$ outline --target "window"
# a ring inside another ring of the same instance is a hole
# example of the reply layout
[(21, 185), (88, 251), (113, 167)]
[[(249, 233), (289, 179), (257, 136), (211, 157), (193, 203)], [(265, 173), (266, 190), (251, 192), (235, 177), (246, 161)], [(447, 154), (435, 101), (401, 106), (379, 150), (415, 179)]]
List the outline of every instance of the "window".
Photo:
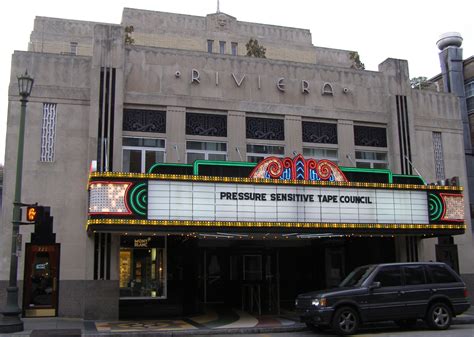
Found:
[(281, 141), (285, 140), (284, 133), (284, 120), (282, 119), (263, 118), (253, 117), (246, 117), (246, 138), (249, 139), (282, 140)]
[(158, 162), (165, 162), (165, 139), (146, 138), (124, 137), (123, 140), (123, 171), (125, 172), (144, 173), (148, 171), (152, 165)]
[(166, 133), (166, 111), (153, 110), (131, 109), (124, 109), (123, 118), (123, 131), (143, 132), (156, 133)]
[(166, 298), (167, 294), (166, 269), (166, 237), (162, 236), (154, 236), (150, 237), (142, 236), (121, 236), (120, 244), (119, 265), (119, 276), (120, 298)]
[(380, 282), (382, 287), (388, 287), (401, 286), (402, 284), (401, 268), (398, 266), (391, 266), (387, 267), (384, 267), (379, 270), (373, 281), (374, 282)]
[(211, 40), (207, 40), (207, 49), (208, 53), (213, 53), (213, 42), (215, 41)]
[(263, 145), (253, 144), (247, 144), (247, 162), (258, 162), (265, 158), (269, 156), (284, 157), (284, 146)]
[(224, 41), (219, 41), (219, 46), (220, 54), (225, 54), (225, 48), (226, 42)]
[(306, 159), (311, 158), (317, 159), (318, 160), (323, 159), (327, 159), (335, 163), (338, 163), (338, 149), (330, 148), (317, 148), (303, 147), (303, 155)]
[(309, 143), (338, 144), (337, 131), (337, 124), (333, 123), (312, 122), (308, 121), (302, 121), (302, 138), (303, 142)]
[(231, 52), (233, 56), (237, 56), (238, 48), (238, 43), (234, 42), (232, 42), (231, 45)]
[(345, 287), (360, 286), (372, 271), (374, 267), (372, 266), (361, 266), (354, 270), (343, 280), (339, 286), (341, 287)]
[(354, 125), (354, 142), (356, 146), (384, 147), (387, 147), (386, 129), (382, 127), (376, 127), (362, 126)]
[(430, 279), (431, 283), (452, 283), (459, 282), (458, 278), (449, 271), (445, 266), (441, 265), (427, 265), (428, 274), (430, 275)]
[(387, 154), (386, 152), (368, 151), (355, 151), (356, 161), (356, 167), (361, 168), (373, 168), (384, 169), (388, 168)]
[(474, 110), (474, 81), (471, 81), (465, 85), (465, 94), (466, 98), (467, 110), (469, 112)]
[(189, 135), (208, 136), (223, 137), (227, 137), (227, 116), (225, 115), (207, 114), (186, 112), (186, 134)]
[(426, 283), (426, 279), (424, 269), (422, 265), (418, 265), (418, 266), (414, 265), (416, 266), (405, 266), (403, 267), (405, 275), (405, 281), (406, 285), (413, 285), (424, 284)]
[(196, 160), (218, 160), (223, 161), (227, 160), (227, 143), (210, 142), (192, 141), (186, 141), (186, 151), (187, 163), (192, 163)]
[(77, 53), (78, 43), (76, 42), (70, 42), (70, 53), (73, 55), (77, 55)]
[(56, 126), (57, 104), (53, 103), (43, 103), (43, 114), (41, 134), (41, 141), (40, 162), (53, 162), (55, 154), (55, 144)]

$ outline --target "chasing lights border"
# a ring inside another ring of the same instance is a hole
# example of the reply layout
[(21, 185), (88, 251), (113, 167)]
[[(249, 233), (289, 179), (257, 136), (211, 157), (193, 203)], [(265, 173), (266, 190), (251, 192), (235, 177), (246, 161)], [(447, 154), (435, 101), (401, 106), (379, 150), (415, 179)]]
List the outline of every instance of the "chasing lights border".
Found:
[[(459, 194), (445, 193), (441, 193), (439, 194), (442, 199), (443, 205), (444, 205), (443, 210), (441, 217), (441, 221), (446, 221), (461, 222), (465, 220), (457, 219), (453, 219), (449, 217), (446, 217), (448, 213), (452, 211), (451, 207), (461, 207), (462, 213), (462, 217), (464, 218), (465, 217), (464, 210), (464, 200), (463, 195)], [(458, 199), (462, 199), (459, 201), (462, 205), (449, 205), (449, 204), (448, 200), (452, 198)]]
[(88, 215), (134, 215), (128, 203), (130, 190), (134, 184), (132, 182), (120, 181), (90, 181), (88, 188), (90, 190), (97, 187), (102, 187), (96, 185), (123, 185), (123, 186), (127, 185), (124, 192), (123, 201), (125, 207), (125, 211), (120, 212), (102, 211), (88, 211)]
[(410, 190), (428, 190), (441, 191), (462, 192), (464, 187), (460, 186), (421, 185), (409, 184), (378, 183), (356, 182), (342, 182), (320, 181), (296, 180), (269, 179), (255, 178), (244, 178), (228, 177), (206, 176), (185, 175), (173, 174), (157, 174), (139, 173), (117, 172), (91, 172), (89, 178), (90, 183), (95, 183), (94, 179), (102, 178), (125, 179), (123, 178), (136, 179), (163, 180), (179, 181), (202, 182), (227, 183), (261, 184), (264, 185), (290, 185), (336, 187), (363, 188), (397, 189)]
[(87, 228), (92, 225), (127, 225), (175, 227), (173, 226), (190, 227), (239, 227), (243, 228), (247, 227), (260, 228), (292, 228), (315, 229), (373, 229), (406, 230), (438, 230), (442, 229), (461, 230), (466, 230), (466, 223), (448, 224), (365, 224), (343, 223), (312, 223), (290, 222), (268, 222), (214, 221), (168, 220), (122, 219), (88, 219), (86, 226)]

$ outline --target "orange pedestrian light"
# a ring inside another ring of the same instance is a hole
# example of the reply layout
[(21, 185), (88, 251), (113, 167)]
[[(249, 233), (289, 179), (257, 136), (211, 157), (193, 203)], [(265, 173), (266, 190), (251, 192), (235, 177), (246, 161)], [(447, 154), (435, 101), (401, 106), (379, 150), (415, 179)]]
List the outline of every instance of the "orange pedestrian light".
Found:
[(37, 222), (38, 221), (40, 216), (41, 216), (42, 210), (41, 211), (42, 206), (28, 206), (26, 210), (26, 217), (27, 221), (33, 222)]

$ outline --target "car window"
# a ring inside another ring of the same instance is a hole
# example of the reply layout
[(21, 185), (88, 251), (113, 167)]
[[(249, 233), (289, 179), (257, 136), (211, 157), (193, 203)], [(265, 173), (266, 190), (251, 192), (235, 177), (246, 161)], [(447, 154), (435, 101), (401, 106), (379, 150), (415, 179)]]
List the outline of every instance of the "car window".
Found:
[(442, 265), (427, 265), (427, 269), (430, 276), (431, 283), (450, 283), (459, 282), (458, 278), (450, 271), (444, 266)]
[(379, 269), (376, 276), (374, 277), (373, 282), (380, 282), (382, 287), (386, 287), (401, 286), (402, 284), (402, 279), (401, 270), (400, 266), (387, 266)]
[(341, 283), (338, 287), (348, 287), (357, 286), (361, 285), (366, 278), (371, 272), (374, 268), (374, 266), (363, 266), (357, 268), (350, 273)]
[(404, 266), (403, 268), (405, 275), (405, 281), (406, 285), (412, 285), (425, 284), (426, 282), (425, 272), (423, 266), (421, 265), (415, 265), (411, 266)]

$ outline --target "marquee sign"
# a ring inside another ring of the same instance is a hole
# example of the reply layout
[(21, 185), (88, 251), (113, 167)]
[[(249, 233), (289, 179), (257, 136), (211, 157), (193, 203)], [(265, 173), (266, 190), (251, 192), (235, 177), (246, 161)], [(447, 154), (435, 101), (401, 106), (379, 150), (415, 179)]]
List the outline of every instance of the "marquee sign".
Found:
[(311, 230), (326, 229), (377, 234), (384, 231), (391, 233), (424, 233), (432, 236), (435, 232), (456, 234), (464, 231), (464, 201), (461, 187), (374, 183), (348, 182), (346, 177), (337, 165), (327, 160), (305, 160), (301, 155), (294, 158), (267, 158), (253, 169), (249, 178), (117, 173), (92, 173), (89, 186), (89, 217), (88, 226), (102, 225), (149, 226), (182, 230), (189, 227), (222, 229), (227, 228), (244, 228), (257, 230), (261, 226), (267, 231), (291, 230), (297, 228)]
[(264, 221), (285, 222), (378, 223), (429, 224), (427, 196), (426, 192), (420, 191), (409, 191), (374, 189), (354, 189), (307, 186), (303, 187), (293, 186), (252, 186), (241, 184), (227, 184), (196, 182), (162, 181), (162, 180), (148, 182), (148, 219), (155, 220), (190, 220), (213, 221), (239, 221), (260, 222)]

